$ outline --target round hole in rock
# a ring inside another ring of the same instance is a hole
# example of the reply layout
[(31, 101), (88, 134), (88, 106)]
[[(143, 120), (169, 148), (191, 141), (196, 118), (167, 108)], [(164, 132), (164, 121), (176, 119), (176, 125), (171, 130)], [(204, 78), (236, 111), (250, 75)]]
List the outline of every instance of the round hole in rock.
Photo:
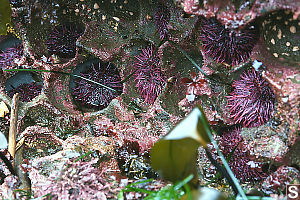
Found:
[(0, 52), (2, 52), (9, 48), (11, 48), (16, 45), (21, 44), (22, 41), (11, 35), (6, 35), (8, 36), (4, 36), (0, 37)]
[(47, 39), (45, 42), (46, 43), (49, 54), (55, 54), (62, 58), (67, 59), (74, 58), (76, 54), (76, 42), (78, 38), (82, 35), (84, 31), (84, 27), (80, 24), (79, 24), (68, 22), (65, 23), (60, 25), (55, 26), (48, 34)]
[(42, 78), (38, 75), (34, 73), (30, 72), (18, 72), (13, 76), (8, 79), (5, 83), (5, 86), (8, 96), (12, 98), (15, 93), (19, 93), (19, 97), (20, 101), (27, 102), (29, 102), (34, 98), (40, 94), (43, 88), (43, 83)]
[[(21, 59), (21, 58), (23, 55), (23, 47), (22, 42), (14, 37), (10, 36), (7, 36), (6, 38), (0, 41), (0, 68), (3, 69), (12, 69), (14, 68), (16, 59)], [(9, 72), (10, 76), (12, 74), (15, 74), (15, 72)]]
[(97, 110), (101, 110), (107, 107), (112, 100), (122, 94), (123, 88), (123, 84), (117, 66), (109, 62), (105, 63), (98, 59), (93, 59), (85, 62), (77, 66), (73, 73), (70, 80), (70, 90), (76, 105), (81, 109), (81, 107), (84, 111)]

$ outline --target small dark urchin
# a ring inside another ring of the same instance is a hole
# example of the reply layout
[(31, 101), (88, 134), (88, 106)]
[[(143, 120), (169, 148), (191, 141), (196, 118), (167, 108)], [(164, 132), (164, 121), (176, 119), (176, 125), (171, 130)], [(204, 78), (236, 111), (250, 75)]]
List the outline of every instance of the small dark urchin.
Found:
[[(121, 94), (123, 90), (123, 85), (121, 82), (121, 78), (118, 70), (116, 66), (111, 63), (102, 63), (101, 61), (97, 61), (92, 64), (87, 71), (81, 73), (80, 75), (85, 78), (91, 80), (91, 81), (80, 78), (75, 78), (75, 86), (72, 90), (72, 94), (75, 100), (77, 101), (83, 106), (88, 107), (86, 108), (102, 109), (106, 108), (111, 101), (113, 99)], [(102, 86), (92, 82), (93, 81), (109, 87), (110, 88), (106, 88)]]
[(263, 164), (251, 160), (249, 151), (247, 149), (247, 144), (239, 133), (239, 128), (235, 128), (230, 130), (224, 131), (224, 132), (219, 142), (219, 146), (226, 159), (230, 158), (228, 162), (231, 169), (237, 178), (243, 182), (248, 181), (260, 180), (266, 177), (266, 174), (262, 171), (261, 166)]
[(40, 94), (42, 90), (43, 86), (35, 82), (31, 82), (33, 83), (24, 83), (15, 88), (8, 91), (8, 96), (10, 96), (12, 98), (15, 93), (19, 93), (19, 97), (20, 101), (27, 102), (31, 101), (32, 99)]
[(57, 26), (55, 26), (53, 30), (49, 33), (48, 38), (45, 43), (47, 45), (48, 51), (51, 54), (55, 54), (62, 58), (71, 58), (75, 57), (76, 51), (76, 40), (83, 34), (83, 30), (78, 26), (74, 24), (68, 23), (70, 24), (65, 24)]
[(262, 77), (260, 73), (252, 69), (245, 72), (241, 75), (239, 80), (233, 82), (233, 90), (228, 97), (228, 103), (227, 107), (229, 108), (230, 116), (236, 123), (242, 123), (246, 127), (250, 127), (259, 126), (263, 124), (269, 120), (272, 116), (274, 109), (275, 95), (267, 80)]
[(247, 61), (251, 52), (259, 37), (258, 31), (253, 24), (246, 27), (239, 31), (230, 30), (225, 28), (216, 18), (206, 18), (200, 15), (199, 20), (199, 30), (200, 30), (198, 38), (202, 41), (202, 46), (204, 53), (208, 56), (212, 58), (219, 63), (226, 63), (233, 66), (243, 62)]
[(0, 68), (3, 69), (7, 69), (11, 68), (14, 63), (15, 58), (16, 59), (20, 59), (23, 55), (23, 47), (22, 43), (18, 43), (13, 46), (13, 47), (5, 49), (1, 54), (0, 52)]
[(163, 40), (163, 39), (168, 37), (168, 28), (167, 26), (170, 20), (170, 12), (168, 8), (166, 6), (159, 4), (157, 8), (155, 10), (154, 17), (154, 21), (156, 25), (156, 27), (160, 35), (160, 39)]
[(136, 59), (134, 66), (135, 67), (135, 71), (134, 75), (137, 89), (141, 95), (145, 100), (145, 103), (149, 104), (153, 104), (156, 99), (158, 96), (162, 91), (165, 84), (165, 78), (163, 74), (162, 73), (160, 66), (160, 59), (157, 52), (154, 54), (155, 50), (153, 46), (151, 46), (146, 49), (142, 49), (142, 53), (135, 57)]

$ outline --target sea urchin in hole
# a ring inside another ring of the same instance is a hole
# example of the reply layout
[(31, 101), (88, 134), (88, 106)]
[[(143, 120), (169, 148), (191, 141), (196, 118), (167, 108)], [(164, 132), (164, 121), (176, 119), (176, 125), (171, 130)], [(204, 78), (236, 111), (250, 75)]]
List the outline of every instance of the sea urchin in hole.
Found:
[(275, 95), (267, 80), (262, 77), (260, 73), (252, 69), (245, 72), (241, 75), (239, 80), (233, 82), (233, 90), (227, 98), (228, 99), (228, 103), (227, 107), (229, 108), (230, 116), (236, 123), (242, 123), (246, 127), (250, 127), (259, 126), (263, 124), (269, 120), (272, 116), (274, 108), (275, 99)]
[(15, 59), (17, 58), (20, 59), (23, 55), (23, 47), (22, 43), (16, 43), (13, 47), (5, 49), (1, 54), (0, 52), (0, 68), (4, 69), (8, 69), (12, 67)]
[(242, 29), (238, 31), (226, 29), (216, 18), (206, 18), (200, 15), (199, 20), (199, 30), (200, 30), (198, 39), (202, 40), (202, 47), (205, 54), (212, 58), (217, 62), (220, 63), (224, 62), (233, 66), (238, 64), (247, 60), (251, 52), (259, 37), (259, 33), (257, 29), (254, 25), (249, 25)]
[(160, 4), (156, 9), (154, 15), (154, 21), (156, 25), (156, 27), (160, 35), (160, 39), (162, 40), (168, 36), (168, 30), (167, 26), (170, 20), (170, 13), (169, 9), (165, 6)]
[(262, 171), (261, 166), (263, 164), (251, 160), (249, 152), (247, 149), (247, 145), (240, 134), (239, 133), (239, 128), (233, 128), (235, 129), (225, 131), (222, 136), (219, 142), (220, 149), (227, 159), (231, 156), (228, 162), (229, 165), (232, 170), (237, 178), (243, 182), (247, 181), (260, 180), (266, 177), (266, 174)]
[(12, 98), (15, 93), (19, 93), (19, 97), (20, 101), (27, 102), (31, 101), (32, 99), (40, 94), (43, 87), (43, 86), (35, 82), (30, 82), (32, 83), (24, 83), (19, 85), (19, 86), (8, 91), (8, 96), (10, 96)]
[[(80, 75), (85, 78), (91, 80), (89, 81), (84, 79), (78, 78), (75, 79), (75, 86), (72, 90), (72, 94), (75, 100), (79, 102), (83, 106), (88, 108), (103, 109), (108, 106), (112, 99), (113, 99), (121, 94), (123, 90), (123, 85), (121, 82), (121, 78), (118, 70), (116, 66), (111, 63), (103, 63), (100, 61), (95, 61), (86, 71), (81, 73)], [(91, 81), (94, 81), (109, 87), (115, 90), (115, 91), (109, 89), (92, 82)]]
[(136, 56), (136, 60), (134, 65), (135, 71), (134, 75), (137, 89), (141, 95), (145, 100), (145, 103), (152, 104), (153, 104), (156, 99), (161, 92), (165, 84), (165, 78), (161, 70), (160, 65), (160, 59), (157, 52), (155, 54), (155, 50), (153, 46), (152, 46), (145, 49), (142, 49), (142, 53)]
[(75, 57), (76, 51), (76, 40), (83, 34), (83, 30), (78, 26), (74, 24), (69, 23), (67, 24), (60, 25), (54, 27), (53, 31), (49, 33), (48, 38), (45, 43), (47, 45), (48, 51), (51, 54), (55, 54), (62, 58), (71, 58)]

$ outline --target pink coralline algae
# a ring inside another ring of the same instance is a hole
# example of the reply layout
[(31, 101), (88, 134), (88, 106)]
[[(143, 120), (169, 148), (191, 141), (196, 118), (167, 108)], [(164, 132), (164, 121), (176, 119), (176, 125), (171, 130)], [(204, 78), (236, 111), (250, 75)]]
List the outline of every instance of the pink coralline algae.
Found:
[[(107, 107), (112, 100), (113, 99), (121, 94), (123, 90), (123, 85), (121, 82), (121, 78), (118, 70), (116, 66), (111, 63), (94, 62), (91, 66), (87, 71), (81, 73), (81, 76), (87, 79), (92, 80), (90, 81), (76, 77), (75, 82), (76, 86), (71, 90), (75, 100), (79, 102), (83, 106), (90, 108), (103, 109)], [(97, 82), (110, 88), (107, 88), (92, 82), (91, 81)]]
[(20, 183), (20, 182), (17, 176), (10, 175), (12, 176), (9, 176), (4, 179), (4, 183), (0, 185), (0, 198), (3, 199), (11, 199), (15, 198), (17, 199), (21, 199), (21, 198), (18, 194), (15, 196), (14, 196), (16, 188), (17, 190)]
[(35, 196), (38, 197), (44, 195), (50, 195), (54, 199), (105, 199), (109, 189), (110, 184), (106, 183), (103, 177), (103, 171), (99, 169), (93, 167), (97, 160), (93, 160), (89, 162), (72, 162), (68, 161), (66, 162), (62, 171), (51, 171), (48, 177), (44, 177), (43, 175), (39, 174), (37, 170), (33, 167), (30, 171), (30, 177), (32, 181), (32, 185)]
[(260, 167), (261, 164), (252, 160), (248, 150), (247, 149), (248, 145), (244, 140), (239, 133), (239, 130), (240, 129), (236, 128), (230, 131), (226, 131), (222, 136), (219, 142), (219, 145), (221, 150), (227, 159), (230, 155), (231, 156), (228, 162), (229, 165), (236, 177), (239, 179), (243, 182), (248, 181), (260, 180), (266, 177), (266, 174), (262, 172), (261, 165)]
[(258, 32), (254, 25), (250, 25), (238, 31), (226, 29), (216, 18), (206, 18), (200, 15), (199, 20), (199, 30), (200, 32), (198, 37), (202, 42), (202, 46), (204, 53), (208, 56), (212, 58), (219, 63), (226, 63), (233, 66), (238, 64), (242, 62), (246, 62), (251, 52), (259, 37)]
[(103, 116), (102, 116), (95, 120), (93, 125), (94, 135), (98, 137), (99, 136), (112, 136), (116, 135), (116, 133), (114, 129), (114, 125), (109, 118), (107, 118)]
[(170, 13), (169, 9), (165, 6), (160, 4), (156, 9), (155, 12), (154, 17), (154, 21), (156, 25), (156, 27), (160, 35), (160, 39), (162, 40), (168, 37), (168, 28), (167, 26), (169, 22), (170, 18)]
[(135, 71), (134, 76), (136, 83), (137, 90), (138, 90), (142, 97), (143, 98), (145, 99), (145, 103), (149, 104), (153, 104), (156, 99), (162, 91), (165, 85), (165, 78), (161, 70), (160, 63), (160, 59), (157, 52), (155, 54), (155, 50), (153, 46), (152, 46), (145, 49), (142, 49), (142, 53), (136, 56), (136, 60), (134, 65)]
[[(130, 141), (137, 141), (139, 144), (140, 148), (140, 152), (143, 153), (151, 148), (155, 142), (159, 139), (159, 134), (155, 133), (155, 134), (150, 132), (146, 127), (138, 125), (140, 124), (140, 123), (136, 121), (132, 123), (125, 122), (115, 123), (115, 130), (118, 134), (118, 139), (121, 141), (127, 140)], [(163, 127), (159, 127), (160, 131), (163, 132)]]
[(282, 166), (278, 168), (277, 171), (272, 174), (265, 179), (262, 185), (263, 191), (268, 194), (273, 193), (280, 193), (280, 191), (284, 193), (286, 188), (287, 183), (288, 184), (290, 184), (293, 182), (294, 184), (297, 183), (297, 179), (299, 182), (300, 175), (299, 170), (298, 170), (295, 168), (286, 166)]
[(128, 110), (128, 106), (121, 100), (120, 99), (119, 103), (114, 105), (115, 113), (116, 118), (119, 120), (124, 122), (125, 121), (130, 121), (135, 119), (135, 116), (133, 110)]
[(43, 86), (35, 82), (31, 82), (33, 83), (24, 83), (20, 85), (16, 88), (14, 88), (8, 91), (8, 96), (10, 96), (12, 98), (15, 93), (19, 93), (19, 97), (20, 101), (26, 102), (30, 102), (30, 101), (41, 93)]
[(259, 72), (257, 72), (253, 69), (254, 70), (249, 70), (241, 75), (239, 80), (233, 82), (233, 90), (227, 98), (228, 100), (228, 108), (230, 113), (230, 117), (234, 120), (235, 123), (242, 123), (246, 127), (256, 127), (261, 125), (267, 122), (272, 116), (274, 109), (275, 95), (267, 80), (263, 78)]
[(49, 33), (47, 41), (44, 43), (48, 46), (47, 47), (50, 54), (55, 54), (61, 57), (62, 58), (71, 58), (75, 57), (76, 51), (76, 40), (83, 34), (83, 30), (80, 29), (78, 25), (72, 24), (62, 24), (64, 25), (55, 26), (52, 32)]
[(5, 49), (1, 54), (0, 52), (0, 68), (3, 69), (11, 68), (11, 66), (13, 66), (15, 59), (20, 59), (23, 55), (23, 47), (22, 43), (17, 43), (19, 44), (15, 44), (13, 47)]

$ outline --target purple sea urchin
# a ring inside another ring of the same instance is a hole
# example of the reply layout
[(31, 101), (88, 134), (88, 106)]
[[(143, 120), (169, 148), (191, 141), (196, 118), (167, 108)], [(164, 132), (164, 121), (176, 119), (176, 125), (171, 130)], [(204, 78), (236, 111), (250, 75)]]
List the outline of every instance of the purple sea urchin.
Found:
[(105, 109), (111, 101), (113, 99), (121, 94), (123, 90), (123, 85), (121, 82), (121, 78), (118, 70), (116, 66), (111, 63), (102, 63), (101, 61), (97, 61), (92, 64), (89, 69), (79, 75), (85, 78), (102, 84), (111, 88), (115, 90), (115, 91), (109, 89), (92, 82), (79, 78), (75, 78), (75, 87), (71, 89), (75, 100), (79, 102), (82, 106), (86, 106), (88, 108)]
[(224, 62), (233, 66), (245, 61), (248, 59), (251, 52), (259, 37), (259, 33), (253, 24), (246, 27), (239, 31), (230, 30), (225, 28), (216, 18), (206, 18), (200, 15), (199, 22), (199, 26), (200, 32), (198, 37), (202, 42), (202, 47), (205, 54), (212, 58), (218, 63), (222, 63)]
[(14, 63), (15, 58), (16, 59), (20, 59), (23, 55), (23, 47), (22, 43), (16, 43), (13, 47), (5, 49), (1, 54), (0, 52), (0, 68), (3, 69), (11, 68), (11, 67)]
[(239, 80), (233, 82), (233, 90), (227, 98), (228, 99), (228, 103), (227, 107), (229, 108), (230, 116), (236, 123), (242, 123), (246, 127), (250, 127), (259, 126), (263, 124), (269, 120), (272, 116), (274, 108), (275, 99), (275, 95), (268, 82), (259, 73), (253, 69), (245, 72), (241, 75)]
[(55, 54), (62, 58), (72, 58), (75, 56), (76, 52), (76, 40), (83, 34), (83, 30), (80, 29), (79, 26), (72, 24), (62, 24), (64, 25), (55, 26), (52, 32), (50, 33), (49, 33), (47, 41), (44, 43), (47, 45), (48, 51), (51, 54)]
[(160, 4), (156, 9), (154, 15), (154, 21), (156, 25), (156, 27), (160, 35), (160, 39), (162, 40), (168, 36), (168, 30), (167, 26), (169, 22), (170, 18), (170, 13), (169, 9), (165, 6)]
[(236, 177), (242, 181), (243, 182), (247, 181), (260, 180), (265, 177), (266, 177), (266, 175), (262, 170), (260, 164), (251, 160), (250, 157), (249, 151), (247, 149), (247, 145), (239, 133), (239, 130), (240, 129), (236, 128), (230, 131), (226, 131), (222, 136), (219, 142), (219, 145), (221, 150), (227, 159), (230, 155), (231, 156), (228, 162), (229, 165)]
[(20, 101), (27, 102), (31, 101), (32, 99), (40, 94), (42, 90), (43, 86), (35, 82), (31, 82), (33, 83), (24, 83), (15, 88), (8, 91), (8, 96), (10, 96), (12, 98), (15, 93), (19, 93), (19, 97)]
[(134, 73), (136, 84), (137, 89), (141, 95), (145, 100), (145, 103), (152, 104), (153, 104), (156, 99), (161, 92), (165, 84), (165, 78), (161, 71), (160, 64), (160, 59), (157, 52), (154, 54), (155, 50), (153, 46), (151, 46), (146, 49), (142, 49), (142, 53), (136, 56), (136, 61), (134, 65), (136, 71)]

